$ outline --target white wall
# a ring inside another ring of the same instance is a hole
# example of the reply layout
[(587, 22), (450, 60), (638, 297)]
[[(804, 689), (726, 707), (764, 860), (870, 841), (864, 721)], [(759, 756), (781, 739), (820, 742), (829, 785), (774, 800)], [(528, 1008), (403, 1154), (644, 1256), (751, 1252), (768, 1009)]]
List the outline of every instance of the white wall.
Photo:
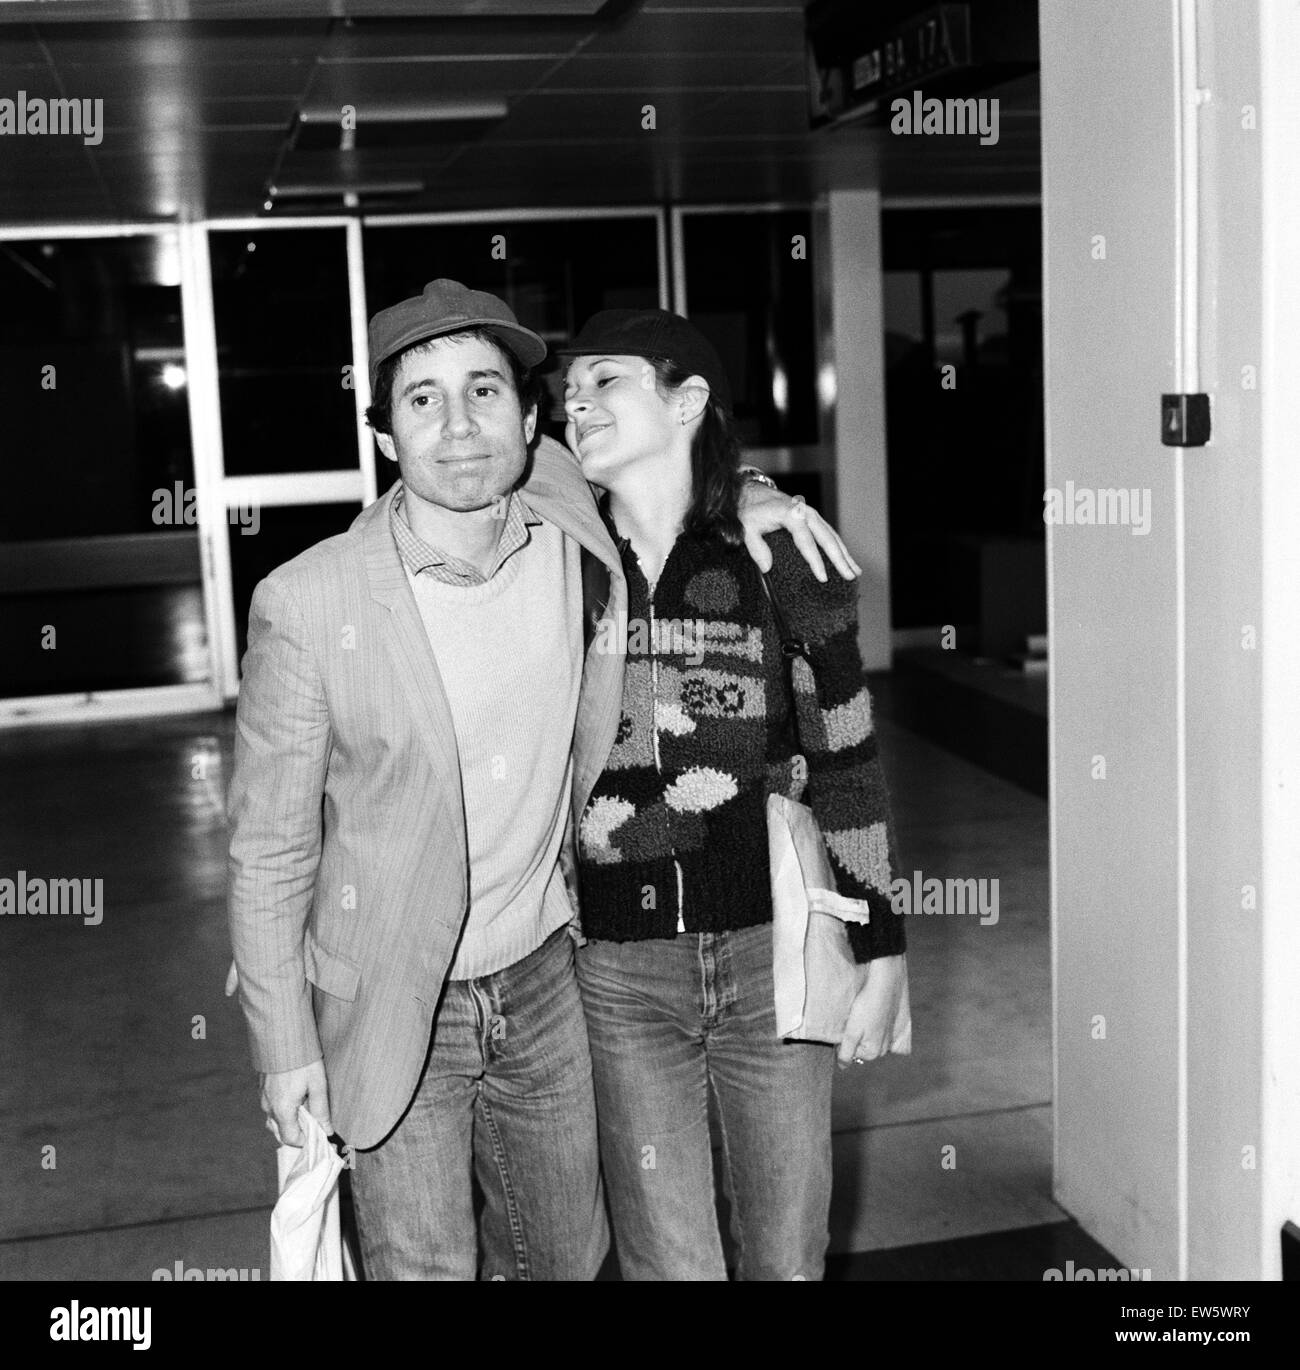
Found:
[(1200, 117), (1200, 387), (1212, 394), (1215, 428), (1214, 446), (1186, 457), (1187, 763), (1188, 926), (1187, 947), (1187, 1274), (1193, 1278), (1251, 1278), (1259, 1276), (1260, 1171), (1243, 1164), (1245, 1147), (1258, 1147), (1261, 1043), (1261, 944), (1259, 911), (1243, 908), (1243, 885), (1255, 885), (1260, 864), (1260, 649), (1242, 646), (1247, 624), (1258, 630), (1261, 563), (1257, 532), (1261, 520), (1260, 390), (1243, 387), (1242, 366), (1258, 366), (1261, 318), (1260, 133), (1243, 125), (1242, 107), (1260, 105), (1257, 25), (1204, 8), (1198, 17), (1199, 83), (1212, 91)]
[(1300, 431), (1300, 270), (1300, 178), (1297, 174), (1300, 123), (1300, 6), (1267, 0), (1260, 25), (1263, 174), (1263, 336), (1261, 373), (1263, 554), (1262, 597), (1263, 806), (1262, 953), (1264, 970), (1261, 1260), (1266, 1277), (1279, 1277), (1278, 1231), (1287, 1220), (1300, 1222), (1300, 889), (1300, 544), (1296, 524), (1300, 506), (1300, 464), (1297, 460), (1297, 435)]
[[(1200, 206), (1193, 219), (1199, 239), (1199, 327), (1186, 333), (1185, 362), (1199, 352), (1199, 388), (1212, 394), (1213, 443), (1184, 453), (1158, 442), (1159, 395), (1177, 386), (1179, 227), (1176, 1), (1042, 0), (1041, 7), (1048, 487), (1150, 489), (1152, 529), (1144, 538), (1118, 526), (1048, 528), (1058, 1200), (1127, 1266), (1151, 1267), (1154, 1278), (1255, 1278), (1276, 1272), (1278, 1214), (1296, 1195), (1275, 1182), (1287, 1124), (1294, 1149), (1296, 1057), (1275, 1035), (1295, 1019), (1265, 1020), (1265, 983), (1271, 968), (1269, 918), (1294, 919), (1295, 855), (1261, 849), (1262, 691), (1270, 612), (1294, 622), (1300, 586), (1270, 561), (1264, 482), (1278, 481), (1296, 511), (1294, 413), (1267, 427), (1267, 407), (1300, 362), (1294, 309), (1269, 352), (1263, 342), (1264, 300), (1276, 297), (1284, 255), (1261, 269), (1260, 215), (1283, 193), (1285, 155), (1278, 131), (1278, 196), (1268, 200), (1261, 176), (1261, 131), (1293, 95), (1260, 90), (1260, 51), (1296, 86), (1295, 7), (1273, 0), (1263, 34), (1254, 5), (1198, 5), (1196, 82), (1209, 93), (1196, 116)], [(1275, 662), (1279, 707), (1289, 686), (1292, 718), (1277, 714), (1296, 760), (1297, 662)], [(1272, 1096), (1292, 1098), (1264, 1142), (1265, 1061), (1276, 1058), (1281, 1072)], [(1272, 527), (1293, 571), (1294, 526)], [(1298, 767), (1291, 769), (1290, 842), (1296, 845)], [(1258, 888), (1260, 909), (1242, 908), (1244, 885)], [(1243, 387), (1244, 366), (1256, 366), (1260, 388)], [(1258, 128), (1242, 127), (1245, 105), (1256, 107)], [(1295, 941), (1279, 921), (1272, 935)]]

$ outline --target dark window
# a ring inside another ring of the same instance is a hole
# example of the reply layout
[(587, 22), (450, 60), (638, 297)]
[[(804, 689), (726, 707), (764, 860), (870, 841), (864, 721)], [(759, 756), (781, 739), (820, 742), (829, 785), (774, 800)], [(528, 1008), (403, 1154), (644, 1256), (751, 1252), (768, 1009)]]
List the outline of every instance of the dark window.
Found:
[(181, 684), (210, 678), (193, 487), (177, 236), (164, 233), (111, 239), (29, 240), (0, 243), (0, 408), (4, 416), (5, 499), (0, 506), (0, 691), (5, 697)]
[(813, 264), (811, 260), (811, 215), (807, 210), (682, 215), (688, 315), (716, 346), (730, 379), (741, 440), (748, 447), (809, 445), (818, 442)]
[(4, 417), (5, 499), (0, 505), (0, 540), (13, 541), (154, 532), (154, 490), (193, 483), (176, 236), (0, 242), (0, 404)]
[(238, 636), (238, 653), (241, 659), (246, 649), (249, 605), (256, 585), (274, 569), (320, 541), (347, 530), (361, 510), (357, 503), (263, 507), (259, 510), (256, 536), (246, 535), (235, 521), (228, 527), (234, 613)]
[[(885, 211), (882, 217), (887, 420), (893, 623), (899, 628), (945, 624), (979, 626), (976, 636), (959, 633), (959, 641), (998, 655), (1045, 627), (1042, 501), (1044, 463), (1040, 211), (1032, 207)], [(1009, 628), (995, 630), (986, 607), (994, 576), (1024, 600)]]
[[(364, 242), (368, 308), (371, 313), (419, 293), (429, 280), (446, 277), (504, 298), (522, 324), (540, 334), (550, 345), (568, 340), (590, 315), (606, 307), (655, 308), (659, 300), (656, 220), (648, 216), (623, 218), (388, 227), (367, 225)], [(562, 381), (556, 360), (549, 357), (542, 367), (550, 397), (549, 412), (543, 415), (543, 428), (562, 440)], [(385, 489), (397, 475), (394, 464), (378, 459), (379, 489)]]
[(355, 401), (349, 370), (353, 363), (345, 232), (341, 227), (210, 233), (210, 244), (225, 470), (228, 475), (283, 473), (351, 468), (357, 465)]

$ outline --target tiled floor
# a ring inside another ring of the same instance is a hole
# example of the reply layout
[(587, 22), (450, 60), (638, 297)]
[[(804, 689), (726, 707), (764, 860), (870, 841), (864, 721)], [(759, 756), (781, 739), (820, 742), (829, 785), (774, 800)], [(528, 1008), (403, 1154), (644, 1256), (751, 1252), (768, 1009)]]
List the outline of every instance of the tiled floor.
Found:
[[(0, 1077), (0, 1278), (148, 1278), (156, 1268), (230, 1266), (267, 1273), (267, 1219), (275, 1188), (274, 1152), (260, 1114), (240, 1013), (222, 992), (229, 956), (224, 918), (225, 830), (221, 805), (230, 759), (230, 716), (211, 715), (108, 726), (44, 728), (0, 733), (0, 873), (103, 879), (105, 912), (99, 927), (70, 919), (0, 918), (0, 1021), (7, 1065)], [(1045, 801), (881, 718), (879, 726), (906, 867), (929, 876), (998, 880), (998, 919), (919, 915), (908, 923), (915, 1051), (839, 1077), (835, 1095), (836, 1171), (832, 1251), (866, 1254), (1059, 1222), (1064, 1216), (1050, 1199), (1050, 1069), (1047, 834)], [(880, 1262), (838, 1261), (839, 1278), (880, 1277)], [(943, 1247), (930, 1247), (928, 1278), (941, 1277)]]

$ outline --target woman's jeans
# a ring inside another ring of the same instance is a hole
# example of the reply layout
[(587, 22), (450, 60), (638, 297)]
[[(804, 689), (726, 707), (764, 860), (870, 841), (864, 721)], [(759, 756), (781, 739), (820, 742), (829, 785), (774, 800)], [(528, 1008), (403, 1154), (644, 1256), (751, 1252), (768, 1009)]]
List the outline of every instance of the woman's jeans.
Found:
[[(596, 1140), (596, 1122), (586, 1028), (574, 973), (574, 943), (565, 926), (519, 963), (478, 979), (447, 982), (436, 1017), (428, 1062), (414, 1100), (393, 1133), (376, 1149), (356, 1152), (352, 1184), (364, 1265), (368, 1280), (487, 1279), (591, 1280), (597, 1276), (608, 1242)], [(485, 1199), (479, 1222), (475, 1221), (474, 1179)]]
[(773, 1003), (771, 923), (741, 930), (630, 942), (590, 941), (578, 951), (578, 977), (587, 1019), (597, 1099), (601, 1154), (621, 1272), (628, 1280), (725, 1280), (727, 1276), (717, 1218), (708, 1110), (709, 1087), (716, 1099), (739, 1280), (820, 1280), (826, 1251), (831, 1180), (831, 1099), (835, 1049), (821, 1044), (783, 1042), (777, 1037)]

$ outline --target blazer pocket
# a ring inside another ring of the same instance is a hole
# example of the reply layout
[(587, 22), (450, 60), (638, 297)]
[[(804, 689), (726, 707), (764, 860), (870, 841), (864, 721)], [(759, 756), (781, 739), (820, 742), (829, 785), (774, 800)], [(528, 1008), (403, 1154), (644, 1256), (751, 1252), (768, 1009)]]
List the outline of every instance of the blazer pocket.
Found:
[(319, 989), (337, 998), (347, 1001), (355, 1000), (359, 980), (359, 968), (338, 953), (331, 951), (316, 940), (309, 929), (304, 942), (306, 978)]

